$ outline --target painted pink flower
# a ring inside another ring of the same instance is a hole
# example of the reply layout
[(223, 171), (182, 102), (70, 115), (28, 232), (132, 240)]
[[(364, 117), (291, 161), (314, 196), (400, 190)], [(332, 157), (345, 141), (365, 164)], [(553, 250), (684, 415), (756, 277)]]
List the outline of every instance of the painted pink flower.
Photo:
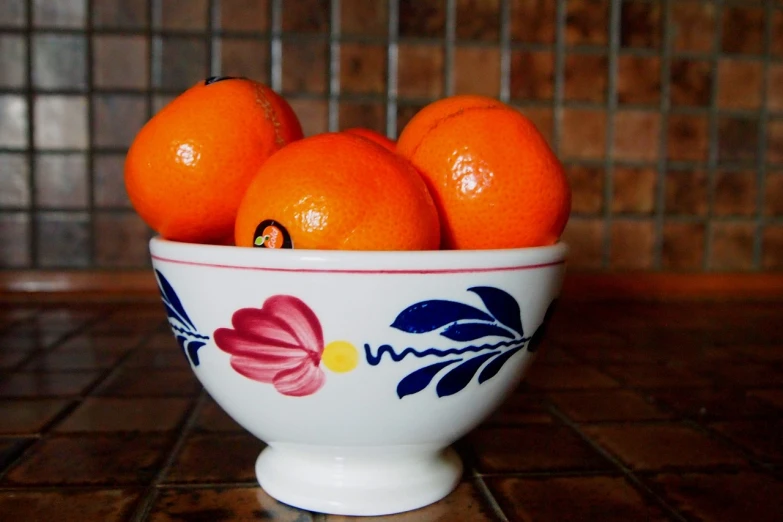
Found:
[(325, 383), (325, 375), (320, 366), (324, 343), (321, 325), (313, 311), (301, 299), (286, 295), (277, 295), (267, 299), (261, 308), (246, 308), (236, 311), (232, 317), (232, 328), (219, 328), (214, 333), (214, 340), (218, 347), (231, 355), (230, 364), (239, 373), (253, 380), (273, 384), (280, 393), (291, 396), (304, 396), (317, 392)]

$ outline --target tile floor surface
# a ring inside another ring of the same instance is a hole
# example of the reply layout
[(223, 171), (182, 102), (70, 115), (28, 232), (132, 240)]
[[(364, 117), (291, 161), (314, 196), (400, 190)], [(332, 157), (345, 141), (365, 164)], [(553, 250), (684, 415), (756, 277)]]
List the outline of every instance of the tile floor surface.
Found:
[[(557, 313), (540, 356), (527, 379), (499, 411), (457, 445), (469, 469), (457, 490), (443, 501), (415, 512), (375, 519), (379, 521), (638, 521), (642, 520), (773, 521), (783, 520), (783, 327), (779, 326), (783, 304), (605, 304), (564, 302)], [(164, 323), (165, 315), (158, 304), (91, 305), (79, 304), (36, 308), (13, 305), (0, 306), (0, 520), (181, 521), (276, 520), (301, 522), (351, 520), (300, 511), (276, 502), (256, 486), (252, 463), (263, 445), (228, 418), (201, 389)]]

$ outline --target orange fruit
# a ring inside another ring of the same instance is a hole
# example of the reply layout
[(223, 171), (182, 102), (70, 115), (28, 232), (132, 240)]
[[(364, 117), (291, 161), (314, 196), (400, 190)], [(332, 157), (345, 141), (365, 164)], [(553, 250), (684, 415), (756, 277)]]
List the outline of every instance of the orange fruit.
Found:
[(424, 182), (411, 164), (400, 156), (362, 137), (342, 132), (318, 134), (293, 143), (276, 153), (263, 164), (247, 189), (238, 211), (235, 230), (235, 245), (250, 247), (344, 250), (430, 250), (438, 248), (440, 231), (437, 210)]
[(397, 150), (406, 157), (410, 155), (413, 149), (418, 146), (424, 136), (444, 119), (468, 109), (479, 108), (499, 107), (508, 108), (505, 104), (493, 98), (479, 95), (458, 95), (440, 99), (425, 106), (406, 124), (397, 142)]
[(480, 249), (528, 247), (549, 245), (557, 242), (568, 220), (571, 206), (571, 190), (562, 166), (534, 124), (517, 111), (503, 104), (472, 105), (461, 104), (458, 95), (439, 106), (454, 110), (422, 109), (423, 123), (416, 114), (403, 131), (398, 142), (398, 151), (415, 165), (426, 182), (438, 208), (441, 225), (442, 249)]
[(154, 230), (165, 238), (178, 241), (222, 244), (233, 235), (236, 212), (244, 192), (260, 166), (270, 155), (289, 143), (302, 138), (302, 129), (296, 116), (285, 100), (265, 85), (243, 78), (218, 78), (212, 77), (193, 86), (174, 99), (147, 122), (137, 134), (126, 156), (124, 179), (130, 201), (141, 218)]
[(372, 141), (391, 151), (396, 151), (396, 143), (384, 135), (370, 129), (357, 127), (355, 128), (350, 128), (343, 131), (347, 133), (363, 137)]

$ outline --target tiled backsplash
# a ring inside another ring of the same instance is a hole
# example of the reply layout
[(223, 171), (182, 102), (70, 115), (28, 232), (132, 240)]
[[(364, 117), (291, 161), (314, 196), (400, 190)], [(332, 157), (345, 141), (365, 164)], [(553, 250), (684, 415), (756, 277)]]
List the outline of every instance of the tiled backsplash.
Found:
[(509, 101), (535, 121), (566, 165), (574, 192), (572, 217), (564, 237), (571, 245), (574, 270), (767, 271), (783, 269), (783, 0), (615, 0), (141, 0), (1, 0), (0, 5), (0, 266), (7, 268), (142, 268), (148, 266), (147, 242), (150, 232), (131, 210), (123, 188), (122, 169), (125, 150), (142, 124), (171, 98), (200, 79), (213, 74), (244, 75), (270, 84), (290, 101), (308, 134), (354, 126), (371, 127), (395, 137), (411, 116), (427, 102), (452, 93), (481, 93)]

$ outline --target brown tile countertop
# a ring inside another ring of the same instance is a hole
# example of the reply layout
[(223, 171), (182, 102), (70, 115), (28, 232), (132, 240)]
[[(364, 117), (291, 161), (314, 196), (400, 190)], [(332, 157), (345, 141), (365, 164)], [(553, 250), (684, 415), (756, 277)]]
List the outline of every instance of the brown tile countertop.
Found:
[[(443, 501), (415, 512), (372, 520), (429, 521), (635, 521), (648, 520), (783, 521), (783, 329), (779, 325), (783, 304), (606, 304), (565, 302), (557, 313), (544, 347), (528, 378), (500, 411), (457, 445), (469, 468), (460, 487)], [(220, 411), (197, 383), (166, 326), (164, 313), (158, 304), (110, 305), (65, 305), (34, 309), (20, 305), (0, 307), (0, 519), (11, 521), (221, 521), (234, 520), (333, 521), (350, 519), (306, 513), (277, 503), (256, 486), (252, 463), (263, 446)]]

